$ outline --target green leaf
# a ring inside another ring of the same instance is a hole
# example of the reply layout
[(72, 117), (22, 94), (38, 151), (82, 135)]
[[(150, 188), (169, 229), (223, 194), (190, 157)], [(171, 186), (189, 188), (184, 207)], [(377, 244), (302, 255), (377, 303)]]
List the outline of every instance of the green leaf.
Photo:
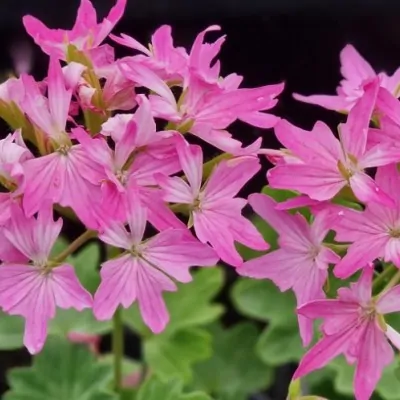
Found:
[(234, 286), (231, 293), (232, 300), (237, 310), (244, 315), (253, 318), (263, 321), (267, 321), (277, 326), (281, 326), (286, 327), (290, 326), (297, 327), (296, 306), (296, 301), (292, 292), (281, 293), (277, 287), (270, 281), (264, 280), (255, 280), (244, 278), (237, 280)]
[(164, 382), (154, 377), (144, 383), (140, 389), (135, 399), (136, 400), (212, 400), (206, 393), (198, 392), (187, 393), (183, 393), (183, 383), (177, 380), (172, 380), (168, 382)]
[(100, 281), (100, 248), (98, 243), (93, 242), (88, 244), (72, 257), (72, 264), (74, 265), (76, 273), (80, 281), (85, 288), (92, 293), (96, 291), (99, 285)]
[[(66, 262), (71, 264), (75, 267), (75, 271), (81, 283), (86, 289), (92, 293), (95, 292), (100, 282), (100, 276), (99, 272), (100, 266), (100, 248), (98, 243), (93, 242), (86, 245), (75, 254), (68, 257)], [(53, 247), (51, 254), (54, 257), (62, 251), (69, 245), (66, 238), (60, 237)]]
[(8, 374), (8, 382), (11, 388), (2, 399), (7, 400), (100, 400), (117, 400), (117, 396), (106, 389), (109, 383), (110, 367), (98, 362), (95, 357), (86, 347), (70, 343), (57, 337), (49, 337), (43, 351), (35, 357), (31, 367), (13, 369)]
[[(257, 215), (253, 215), (251, 218), (251, 221), (253, 224), (262, 235), (266, 242), (270, 245), (271, 249), (276, 249), (277, 245), (278, 234), (276, 232), (267, 222)], [(260, 256), (266, 253), (265, 252), (252, 249), (241, 244), (237, 242), (236, 247), (238, 251), (244, 260), (249, 260)]]
[[(278, 202), (282, 202), (299, 196), (299, 193), (298, 193), (294, 191), (278, 189), (274, 189), (269, 186), (264, 186), (261, 193), (265, 194), (269, 196)], [(311, 216), (311, 214), (310, 210), (306, 207), (298, 207), (300, 208), (296, 208), (288, 210), (288, 212), (293, 213), (299, 212), (308, 220), (310, 220)]]
[(298, 362), (306, 350), (302, 346), (298, 328), (292, 326), (286, 327), (269, 325), (261, 335), (257, 343), (256, 350), (262, 361), (271, 366), (277, 366), (292, 362)]
[(11, 316), (0, 311), (0, 350), (12, 350), (21, 348), (23, 345), (24, 321), (22, 317), (18, 316)]
[[(185, 284), (178, 284), (178, 288), (177, 292), (168, 292), (163, 295), (170, 314), (170, 321), (166, 329), (160, 336), (172, 335), (179, 330), (186, 328), (206, 325), (216, 320), (223, 312), (223, 306), (211, 302), (223, 286), (224, 278), (223, 270), (219, 267), (213, 268), (204, 268), (194, 272), (192, 282)], [(133, 306), (128, 309), (123, 311), (123, 318), (125, 323), (132, 329), (143, 336), (150, 336), (151, 334), (148, 328), (144, 325), (136, 303)]]
[[(49, 323), (49, 332), (58, 335), (66, 336), (70, 332), (98, 335), (104, 334), (110, 332), (112, 328), (112, 321), (99, 321), (95, 319), (91, 310), (87, 310), (79, 311), (72, 309), (65, 310), (61, 309), (57, 309), (56, 317)], [(88, 244), (75, 254), (68, 257), (66, 261), (74, 266), (78, 278), (82, 285), (89, 291), (94, 293), (98, 286), (100, 281), (99, 269), (100, 267), (100, 248), (97, 242), (93, 242)], [(69, 245), (65, 238), (60, 237), (56, 242), (52, 250), (52, 255), (54, 256), (61, 252)]]
[(78, 311), (73, 309), (62, 310), (64, 309), (57, 309), (56, 317), (49, 322), (49, 332), (56, 335), (65, 336), (72, 332), (93, 335), (102, 335), (112, 331), (112, 321), (97, 321), (94, 317), (91, 309), (86, 309), (82, 311)]
[(154, 336), (144, 342), (144, 357), (150, 368), (156, 375), (162, 379), (167, 379), (178, 378), (186, 382), (192, 380), (192, 365), (208, 358), (212, 356), (212, 339), (210, 334), (206, 331), (200, 328), (187, 328), (168, 336), (162, 335)]
[[(141, 366), (140, 362), (137, 361), (133, 359), (126, 357), (125, 356), (122, 360), (122, 372), (124, 376), (127, 375), (134, 374), (132, 373), (140, 372), (142, 367)], [(106, 365), (110, 367), (110, 370), (112, 370), (114, 362), (114, 356), (111, 352), (107, 354), (102, 354), (100, 358), (99, 359), (99, 363)]]
[[(373, 396), (370, 400), (376, 400), (380, 399), (389, 400), (399, 400), (400, 383), (396, 377), (397, 362), (392, 362), (389, 366), (384, 369), (381, 380), (379, 381)], [(334, 380), (334, 385), (337, 392), (345, 395), (352, 396), (354, 392), (353, 386), (354, 366), (348, 365), (344, 357), (338, 357), (329, 364), (328, 368), (337, 373), (336, 374)], [(395, 359), (399, 360), (398, 355)]]
[(55, 257), (64, 250), (68, 247), (68, 240), (62, 236), (59, 236), (52, 248), (51, 253), (51, 257)]
[(194, 371), (194, 387), (212, 394), (218, 399), (231, 400), (243, 400), (247, 399), (249, 394), (256, 392), (269, 386), (272, 381), (272, 369), (262, 363), (257, 357), (254, 349), (259, 333), (254, 323), (246, 322), (237, 325), (229, 330), (225, 330), (219, 326), (215, 326), (209, 330), (213, 333), (214, 342), (213, 345), (213, 356), (208, 360), (195, 366)]
[(278, 202), (282, 202), (295, 197), (298, 197), (299, 195), (297, 192), (288, 190), (277, 189), (271, 188), (271, 187), (267, 185), (268, 186), (264, 186), (261, 192), (262, 193), (267, 195), (274, 199), (274, 200)]

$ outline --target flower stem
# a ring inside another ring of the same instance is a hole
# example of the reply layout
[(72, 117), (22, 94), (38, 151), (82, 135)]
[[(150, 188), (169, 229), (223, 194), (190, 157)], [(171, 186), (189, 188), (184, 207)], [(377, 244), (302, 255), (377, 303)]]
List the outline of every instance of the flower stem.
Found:
[(234, 157), (232, 155), (227, 153), (223, 153), (210, 160), (203, 165), (203, 180), (207, 179), (210, 175), (215, 165), (224, 160), (227, 160)]
[(56, 263), (58, 263), (64, 261), (67, 257), (73, 253), (85, 243), (89, 240), (96, 237), (97, 236), (97, 232), (91, 230), (87, 230), (81, 235), (77, 238), (64, 250), (55, 257), (52, 261)]
[(394, 273), (397, 269), (394, 265), (390, 265), (382, 271), (380, 275), (373, 281), (372, 288), (373, 290), (378, 288), (382, 283)]
[(400, 278), (400, 270), (398, 270), (390, 280), (384, 288), (382, 292), (390, 289), (396, 285), (399, 282)]
[(118, 307), (113, 317), (112, 347), (114, 358), (114, 388), (117, 393), (119, 393), (121, 389), (122, 385), (122, 363), (124, 351), (124, 343), (123, 326), (121, 309)]

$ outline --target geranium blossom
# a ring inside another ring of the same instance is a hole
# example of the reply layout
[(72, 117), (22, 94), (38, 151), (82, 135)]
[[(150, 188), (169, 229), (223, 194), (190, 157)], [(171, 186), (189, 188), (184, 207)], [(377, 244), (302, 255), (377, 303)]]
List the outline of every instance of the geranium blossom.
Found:
[(387, 89), (391, 93), (397, 97), (400, 97), (400, 68), (396, 70), (394, 74), (390, 76), (383, 72), (376, 73), (371, 66), (358, 52), (352, 45), (349, 44), (344, 47), (340, 54), (341, 68), (341, 72), (344, 79), (340, 82), (340, 86), (337, 89), (337, 95), (317, 95), (305, 96), (297, 94), (292, 95), (294, 98), (300, 101), (321, 106), (328, 109), (343, 112), (347, 112), (351, 110), (357, 102), (365, 94), (365, 84), (374, 79), (378, 78), (380, 86)]
[(356, 366), (354, 381), (355, 395), (356, 400), (369, 400), (384, 368), (391, 363), (394, 357), (394, 352), (387, 339), (400, 350), (400, 334), (384, 321), (384, 315), (386, 314), (400, 311), (400, 289), (399, 285), (381, 294), (376, 300), (371, 297), (371, 288), (373, 272), (373, 268), (367, 267), (357, 283), (352, 283), (350, 288), (342, 288), (338, 290), (339, 299), (331, 300), (316, 300), (300, 307), (298, 312), (309, 319), (322, 318), (323, 322), (321, 329), (324, 335), (322, 339), (306, 353), (294, 375), (295, 380), (323, 366), (340, 354), (344, 354), (348, 362)]
[(95, 295), (93, 311), (95, 316), (99, 319), (107, 319), (111, 318), (119, 304), (126, 308), (137, 300), (144, 322), (155, 332), (162, 332), (170, 318), (162, 297), (162, 291), (175, 291), (177, 287), (172, 279), (182, 282), (189, 282), (191, 278), (189, 268), (194, 265), (205, 266), (214, 266), (218, 259), (214, 251), (194, 238), (187, 229), (172, 229), (164, 231), (146, 241), (142, 240), (147, 220), (147, 212), (137, 199), (129, 203), (128, 217), (129, 233), (121, 223), (114, 223), (107, 227), (100, 238), (108, 244), (126, 250), (124, 254), (112, 260), (103, 263), (101, 273), (102, 281)]

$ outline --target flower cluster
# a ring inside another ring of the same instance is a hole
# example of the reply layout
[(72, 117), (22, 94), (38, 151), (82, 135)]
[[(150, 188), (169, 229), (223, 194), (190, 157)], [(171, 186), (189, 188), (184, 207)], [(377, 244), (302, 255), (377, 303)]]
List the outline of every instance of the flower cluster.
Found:
[[(313, 319), (322, 319), (322, 337), (305, 355), (294, 375), (297, 379), (325, 365), (340, 353), (356, 365), (355, 394), (357, 400), (369, 400), (385, 366), (394, 360), (391, 344), (400, 349), (400, 335), (385, 321), (384, 314), (400, 312), (400, 198), (397, 192), (400, 186), (400, 102), (400, 69), (392, 76), (377, 72), (348, 44), (341, 53), (343, 79), (335, 96), (293, 96), (297, 99), (345, 113), (346, 121), (339, 125), (337, 137), (324, 123), (318, 121), (309, 133), (265, 111), (274, 107), (284, 87), (283, 83), (254, 88), (241, 88), (242, 77), (235, 73), (222, 77), (217, 57), (225, 39), (224, 35), (210, 43), (205, 41), (209, 32), (219, 32), (219, 26), (211, 26), (197, 36), (190, 50), (174, 46), (170, 26), (161, 26), (153, 35), (148, 48), (126, 34), (114, 35), (110, 33), (123, 15), (127, 0), (119, 0), (100, 24), (90, 0), (82, 0), (72, 30), (50, 29), (31, 15), (22, 20), (29, 35), (49, 58), (48, 76), (40, 83), (25, 72), (0, 84), (0, 115), (15, 132), (0, 141), (0, 182), (4, 190), (0, 194), (0, 307), (5, 313), (25, 317), (24, 344), (32, 354), (40, 351), (45, 343), (48, 323), (59, 308), (91, 309), (98, 320), (111, 319), (119, 306), (127, 308), (137, 301), (144, 323), (156, 334), (164, 330), (169, 319), (162, 292), (177, 290), (176, 282), (190, 282), (190, 267), (212, 267), (220, 260), (235, 268), (239, 275), (272, 280), (283, 292), (291, 288), (297, 297), (299, 330), (304, 346), (311, 345), (314, 335)], [(67, 257), (95, 236), (107, 246), (109, 258), (101, 264), (101, 282), (93, 296), (81, 284)], [(290, 191), (294, 197), (279, 203), (265, 194), (251, 194), (247, 200), (238, 196), (242, 188), (261, 168), (259, 157), (266, 157), (275, 165), (266, 173), (270, 187)], [(230, 125), (238, 120), (262, 129), (273, 128), (284, 149), (262, 149), (261, 137), (246, 147), (228, 132)], [(52, 249), (61, 232), (64, 218), (78, 220), (86, 229), (65, 251), (54, 255)], [(278, 233), (278, 248), (272, 248), (242, 212), (247, 203)], [(236, 247), (236, 242), (266, 254), (245, 262)], [(336, 299), (327, 298), (325, 288), (332, 274), (341, 282)], [(202, 147), (192, 141), (213, 146), (219, 155), (205, 162)], [(102, 43), (107, 39), (116, 46), (123, 46), (129, 56), (117, 59), (112, 45)]]
[[(116, 36), (109, 34), (125, 12), (126, 0), (118, 0), (105, 19), (98, 24), (95, 10), (89, 0), (82, 1), (72, 30), (49, 29), (33, 16), (24, 16), (23, 23), (28, 33), (49, 57), (48, 76), (40, 83), (25, 72), (0, 84), (0, 115), (15, 131), (0, 142), (0, 181), (4, 189), (1, 194), (0, 231), (0, 306), (4, 312), (26, 318), (24, 344), (32, 354), (39, 352), (45, 343), (48, 321), (55, 317), (56, 308), (92, 309), (97, 320), (109, 320), (119, 306), (127, 308), (137, 301), (143, 320), (154, 333), (161, 332), (170, 319), (161, 293), (177, 290), (176, 282), (191, 281), (190, 267), (213, 267), (220, 259), (235, 267), (242, 265), (243, 260), (235, 248), (235, 241), (259, 250), (268, 250), (268, 245), (252, 223), (241, 214), (248, 200), (238, 197), (239, 190), (260, 170), (261, 138), (246, 148), (226, 130), (236, 119), (261, 128), (272, 128), (280, 119), (266, 112), (276, 104), (276, 97), (283, 89), (283, 83), (250, 89), (241, 87), (242, 77), (236, 74), (220, 77), (220, 62), (215, 60), (225, 39), (221, 37), (212, 43), (205, 42), (205, 34), (221, 29), (213, 25), (197, 36), (190, 51), (174, 45), (170, 26), (161, 26), (152, 37), (152, 42), (147, 48), (127, 35)], [(68, 256), (86, 241), (95, 237), (108, 245), (110, 257), (101, 265), (101, 283), (93, 297), (79, 282), (73, 266), (67, 263)], [(62, 253), (54, 255), (52, 249), (67, 217), (80, 221), (87, 230)], [(219, 155), (205, 164), (201, 147), (190, 143), (192, 135), (214, 147)], [(118, 59), (114, 57), (114, 46), (102, 43), (108, 38), (117, 46), (124, 45), (129, 56)], [(153, 228), (146, 231), (149, 222)]]
[[(285, 148), (268, 151), (268, 156), (275, 166), (266, 174), (271, 188), (293, 190), (294, 198), (278, 203), (264, 194), (250, 194), (249, 202), (255, 212), (268, 222), (279, 234), (278, 249), (244, 263), (236, 270), (242, 275), (260, 279), (269, 278), (283, 291), (292, 289), (297, 299), (299, 329), (304, 346), (309, 346), (314, 336), (313, 319), (323, 319), (320, 329), (323, 336), (304, 356), (294, 375), (294, 380), (323, 367), (340, 354), (344, 355), (348, 363), (355, 364), (354, 390), (356, 400), (369, 400), (386, 366), (395, 360), (391, 344), (400, 350), (400, 335), (385, 320), (385, 314), (400, 311), (400, 200), (400, 173), (398, 167), (400, 160), (400, 104), (396, 97), (400, 92), (400, 69), (391, 78), (384, 73), (376, 74), (371, 67), (352, 46), (347, 45), (341, 54), (343, 80), (335, 96), (316, 95), (308, 96), (293, 95), (296, 99), (346, 113), (346, 121), (338, 126), (337, 136), (323, 122), (317, 122), (311, 131), (305, 131), (284, 120), (275, 125), (275, 134)], [(327, 298), (326, 289), (329, 279), (338, 279), (337, 299)], [(330, 276), (330, 265), (334, 276)]]

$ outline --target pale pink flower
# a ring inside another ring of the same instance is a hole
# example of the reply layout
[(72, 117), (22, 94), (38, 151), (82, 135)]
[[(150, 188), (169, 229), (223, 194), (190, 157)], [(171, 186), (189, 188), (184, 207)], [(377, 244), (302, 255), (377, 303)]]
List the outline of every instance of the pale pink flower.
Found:
[(8, 185), (15, 185), (15, 188), (22, 184), (23, 176), (23, 169), (22, 164), (28, 160), (34, 158), (30, 151), (26, 146), (22, 138), (20, 130), (16, 130), (13, 134), (9, 134), (6, 138), (0, 140), (0, 179), (8, 183)]
[(393, 361), (394, 352), (387, 339), (391, 341), (395, 347), (400, 348), (400, 334), (384, 321), (383, 315), (400, 311), (400, 285), (380, 294), (378, 298), (372, 298), (371, 292), (373, 268), (366, 267), (357, 283), (352, 283), (350, 288), (339, 288), (338, 293), (338, 299), (320, 300), (313, 301), (302, 306), (298, 309), (298, 313), (310, 319), (322, 318), (324, 321), (321, 327), (324, 337), (306, 353), (294, 375), (294, 379), (300, 378), (315, 370), (322, 368), (334, 358), (340, 354), (344, 354), (348, 362), (356, 366), (354, 381), (355, 395), (356, 400), (369, 400), (381, 376), (383, 369)]
[(173, 291), (177, 289), (174, 280), (186, 283), (192, 279), (188, 269), (192, 266), (214, 266), (219, 259), (211, 248), (195, 239), (187, 229), (174, 229), (166, 230), (147, 240), (143, 240), (147, 217), (146, 209), (141, 205), (136, 195), (129, 204), (128, 217), (129, 233), (121, 223), (114, 222), (110, 224), (100, 236), (101, 240), (113, 246), (126, 250), (122, 255), (102, 264), (101, 275), (102, 281), (95, 295), (93, 309), (95, 317), (100, 320), (110, 319), (120, 303), (125, 309), (137, 300), (143, 320), (153, 332), (158, 333), (164, 329), (169, 319), (169, 315), (162, 297), (162, 291)]
[(78, 310), (91, 307), (92, 303), (91, 296), (80, 284), (71, 265), (63, 263), (57, 266), (49, 265), (49, 254), (62, 228), (62, 220), (54, 222), (50, 210), (40, 211), (37, 219), (33, 218), (26, 218), (21, 209), (15, 207), (5, 233), (6, 238), (23, 254), (29, 259), (32, 263), (5, 263), (0, 266), (0, 305), (5, 312), (11, 315), (20, 315), (26, 319), (25, 328), (24, 343), (30, 353), (34, 354), (41, 350), (45, 342), (47, 334), (47, 322), (55, 317), (57, 306), (61, 308), (74, 308)]
[(168, 85), (155, 73), (147, 67), (135, 61), (121, 62), (120, 67), (125, 76), (140, 85), (152, 90), (155, 94), (149, 96), (154, 116), (168, 120), (177, 125), (178, 129), (182, 128), (197, 136), (203, 140), (224, 151), (236, 155), (243, 151), (241, 142), (232, 138), (230, 133), (225, 130), (229, 125), (238, 119), (251, 125), (263, 128), (273, 127), (279, 120), (279, 118), (264, 112), (274, 107), (277, 102), (276, 98), (283, 90), (284, 84), (269, 85), (252, 89), (238, 88), (234, 85), (228, 89), (222, 88), (217, 84), (209, 84), (196, 74), (190, 74), (184, 87), (184, 91), (179, 101), (177, 101)]
[(171, 34), (171, 27), (167, 25), (163, 25), (155, 31), (152, 36), (151, 43), (147, 48), (131, 37), (123, 33), (120, 37), (111, 34), (109, 38), (122, 45), (139, 51), (144, 54), (137, 55), (133, 58), (145, 65), (159, 75), (161, 79), (168, 81), (181, 83), (186, 75), (188, 63), (188, 56), (185, 49), (181, 47), (174, 47), (173, 40)]
[(257, 157), (245, 156), (220, 162), (214, 169), (212, 173), (202, 187), (203, 156), (201, 148), (195, 145), (190, 145), (183, 139), (177, 143), (179, 160), (188, 182), (178, 177), (168, 177), (160, 174), (156, 175), (158, 183), (164, 192), (164, 201), (188, 205), (196, 234), (202, 243), (210, 243), (222, 260), (234, 266), (240, 266), (243, 261), (235, 247), (235, 241), (258, 250), (268, 250), (268, 245), (261, 235), (248, 219), (241, 215), (241, 211), (248, 202), (244, 199), (235, 197), (239, 191), (257, 172), (261, 168)]
[(307, 195), (314, 200), (323, 201), (332, 199), (344, 186), (349, 186), (359, 200), (366, 203), (375, 202), (386, 205), (393, 205), (393, 201), (375, 182), (364, 170), (368, 168), (382, 166), (398, 161), (400, 157), (400, 147), (394, 146), (390, 143), (381, 143), (367, 150), (367, 138), (370, 119), (373, 111), (379, 86), (377, 81), (370, 84), (364, 95), (350, 113), (346, 123), (339, 126), (340, 141), (335, 137), (330, 129), (322, 122), (317, 122), (311, 132), (304, 131), (292, 125), (286, 121), (282, 121), (275, 127), (275, 132), (279, 140), (294, 155), (300, 159), (303, 163), (280, 163), (268, 172), (267, 176), (271, 187), (296, 190)]
[(60, 59), (65, 60), (68, 47), (71, 44), (75, 46), (80, 50), (88, 51), (98, 48), (121, 18), (124, 12), (127, 0), (117, 0), (116, 4), (110, 11), (108, 15), (102, 22), (98, 23), (96, 11), (89, 0), (81, 0), (74, 26), (71, 30), (51, 29), (47, 28), (43, 23), (33, 16), (28, 15), (23, 17), (23, 23), (27, 32), (34, 40), (37, 45), (41, 47), (42, 51), (49, 55), (57, 56)]
[[(310, 226), (306, 220), (300, 213), (292, 215), (286, 212), (276, 210), (277, 203), (269, 197), (263, 194), (251, 194), (249, 198), (249, 203), (255, 212), (263, 218), (279, 235), (278, 243), (279, 249), (257, 258), (247, 261), (236, 270), (241, 275), (259, 279), (269, 278), (278, 286), (281, 291), (285, 291), (291, 288), (295, 293), (298, 305), (317, 299), (325, 298), (323, 287), (327, 278), (329, 264), (335, 264), (340, 260), (339, 256), (322, 244), (331, 227), (333, 218), (329, 212), (318, 213)], [(299, 315), (299, 321), (300, 331), (304, 346), (308, 345), (312, 339), (313, 331), (312, 321)]]
[(292, 95), (294, 98), (300, 101), (321, 106), (328, 109), (343, 112), (350, 111), (361, 97), (365, 94), (365, 84), (373, 79), (378, 78), (380, 86), (385, 88), (398, 98), (400, 94), (400, 68), (396, 70), (392, 76), (388, 76), (385, 72), (376, 73), (371, 66), (357, 51), (352, 45), (346, 45), (340, 54), (341, 68), (341, 73), (344, 78), (337, 89), (337, 95), (317, 95), (305, 96), (297, 94)]
[(12, 102), (16, 104), (21, 109), (21, 103), (25, 95), (25, 89), (21, 78), (10, 78), (0, 84), (0, 101), (9, 104)]
[[(344, 216), (335, 227), (337, 241), (346, 242), (351, 242), (346, 254), (340, 263), (338, 263), (334, 271), (336, 276), (342, 278), (346, 278), (361, 268), (368, 263), (373, 261), (378, 258), (382, 258), (386, 261), (391, 261), (400, 269), (400, 202), (394, 193), (393, 198), (396, 204), (395, 208), (372, 203), (368, 204), (365, 211), (359, 211), (348, 209), (344, 212)], [(378, 169), (376, 176), (376, 182), (382, 189), (390, 193), (397, 190), (400, 186), (400, 177), (395, 163)]]

